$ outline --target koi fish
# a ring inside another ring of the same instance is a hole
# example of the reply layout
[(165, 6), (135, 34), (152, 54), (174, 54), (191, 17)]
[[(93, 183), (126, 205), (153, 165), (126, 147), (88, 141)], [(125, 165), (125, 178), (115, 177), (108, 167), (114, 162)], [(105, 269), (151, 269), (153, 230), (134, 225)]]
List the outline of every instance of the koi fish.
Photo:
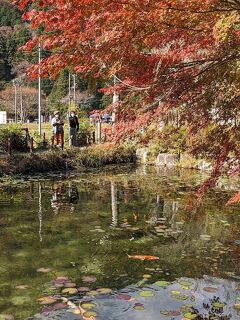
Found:
[(155, 256), (143, 255), (128, 255), (128, 258), (133, 259), (138, 259), (143, 261), (146, 260), (152, 261), (155, 260), (159, 260), (159, 257)]

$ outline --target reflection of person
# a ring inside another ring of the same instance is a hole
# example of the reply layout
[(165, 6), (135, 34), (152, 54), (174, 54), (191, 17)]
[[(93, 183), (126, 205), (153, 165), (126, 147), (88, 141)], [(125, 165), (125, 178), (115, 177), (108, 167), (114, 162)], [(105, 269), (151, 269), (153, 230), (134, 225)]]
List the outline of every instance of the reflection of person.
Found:
[(72, 111), (69, 118), (69, 126), (70, 140), (70, 144), (74, 146), (76, 146), (77, 138), (77, 133), (79, 130), (79, 123), (78, 118), (75, 113), (75, 111)]
[(53, 186), (53, 190), (51, 202), (51, 207), (52, 207), (55, 214), (58, 214), (61, 206), (62, 205), (61, 196), (63, 192), (63, 188), (61, 184), (55, 183)]
[(54, 116), (52, 120), (52, 124), (53, 142), (53, 146), (56, 147), (59, 145), (60, 145), (63, 150), (64, 144), (64, 132), (63, 128), (64, 124), (63, 120), (61, 119), (59, 111), (55, 111), (54, 114)]

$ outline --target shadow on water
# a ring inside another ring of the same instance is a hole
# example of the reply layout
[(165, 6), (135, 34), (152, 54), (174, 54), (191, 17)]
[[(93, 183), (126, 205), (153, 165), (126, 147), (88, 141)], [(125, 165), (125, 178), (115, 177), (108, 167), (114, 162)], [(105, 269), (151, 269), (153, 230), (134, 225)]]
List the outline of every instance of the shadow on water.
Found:
[[(219, 187), (207, 194), (202, 205), (196, 208), (191, 206), (194, 192), (206, 177), (195, 171), (163, 170), (151, 168), (139, 168), (135, 170), (123, 169), (121, 171), (83, 174), (67, 178), (55, 176), (48, 179), (31, 179), (9, 184), (1, 187), (0, 206), (0, 319), (10, 319), (2, 314), (13, 315), (16, 320), (30, 319), (98, 319), (102, 320), (119, 319), (204, 319), (238, 319), (240, 304), (240, 264), (240, 215), (239, 208), (224, 206), (231, 192), (238, 187), (237, 182), (224, 180), (220, 182)], [(146, 256), (139, 259), (138, 255)], [(157, 256), (158, 260), (150, 259)]]

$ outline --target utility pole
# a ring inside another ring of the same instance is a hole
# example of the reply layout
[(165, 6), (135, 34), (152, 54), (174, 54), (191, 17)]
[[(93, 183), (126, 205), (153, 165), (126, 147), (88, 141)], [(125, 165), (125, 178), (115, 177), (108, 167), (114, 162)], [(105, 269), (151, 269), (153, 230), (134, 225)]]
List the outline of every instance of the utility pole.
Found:
[(76, 106), (75, 108), (76, 104), (76, 76), (77, 75), (73, 74), (73, 97), (74, 107), (76, 110)]
[(39, 66), (38, 71), (38, 133), (40, 137), (42, 133), (41, 118), (41, 45), (39, 40), (38, 53), (38, 62)]
[(113, 100), (113, 105), (112, 118), (112, 122), (113, 126), (115, 125), (116, 121), (116, 104), (117, 104), (119, 100), (119, 96), (116, 91), (115, 88), (116, 82), (117, 84), (117, 78), (115, 74), (114, 76), (114, 80), (113, 78), (114, 83), (114, 87)]
[(14, 101), (14, 107), (15, 119), (15, 123), (17, 123), (17, 86), (15, 78), (13, 81), (14, 91), (15, 98)]

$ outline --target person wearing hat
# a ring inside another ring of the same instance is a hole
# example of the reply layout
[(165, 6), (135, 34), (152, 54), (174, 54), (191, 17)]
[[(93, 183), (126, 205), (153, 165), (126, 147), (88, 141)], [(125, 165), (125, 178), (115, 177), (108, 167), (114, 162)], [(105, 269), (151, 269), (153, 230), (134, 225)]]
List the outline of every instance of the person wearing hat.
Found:
[(53, 135), (52, 140), (53, 143), (52, 143), (54, 147), (61, 146), (62, 150), (64, 147), (64, 128), (63, 130), (64, 123), (60, 116), (60, 112), (59, 111), (55, 111), (54, 113), (54, 117), (52, 119), (52, 131)]

